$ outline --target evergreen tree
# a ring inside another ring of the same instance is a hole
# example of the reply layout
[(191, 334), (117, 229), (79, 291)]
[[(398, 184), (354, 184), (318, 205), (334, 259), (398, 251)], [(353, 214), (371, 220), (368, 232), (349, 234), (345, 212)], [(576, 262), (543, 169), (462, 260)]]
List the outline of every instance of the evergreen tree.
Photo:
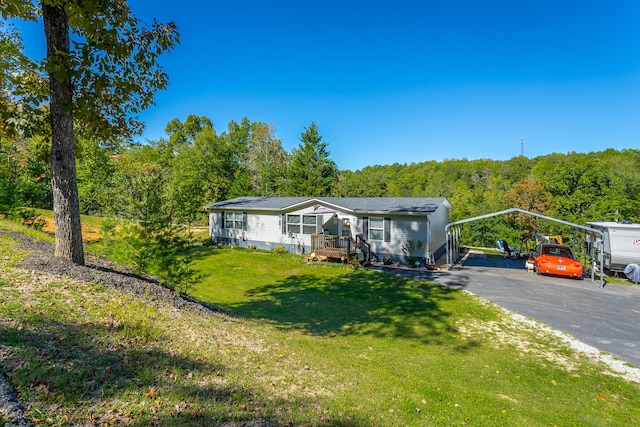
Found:
[(288, 175), (287, 192), (289, 196), (330, 196), (338, 181), (338, 169), (336, 164), (329, 157), (329, 152), (327, 149), (327, 143), (322, 141), (317, 125), (313, 121), (310, 126), (301, 134), (301, 142), (300, 146), (292, 151), (290, 166)]

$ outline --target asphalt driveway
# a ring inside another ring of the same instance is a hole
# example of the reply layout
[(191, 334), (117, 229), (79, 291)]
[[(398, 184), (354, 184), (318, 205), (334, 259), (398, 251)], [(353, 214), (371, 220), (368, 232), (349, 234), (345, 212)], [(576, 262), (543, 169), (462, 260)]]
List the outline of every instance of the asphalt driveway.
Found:
[(394, 269), (394, 273), (438, 282), (452, 287), (469, 291), (498, 305), (566, 332), (585, 343), (640, 367), (640, 286), (607, 284), (601, 289), (599, 282), (544, 276), (528, 273), (524, 267), (524, 261), (518, 260), (487, 258), (480, 255), (470, 254), (463, 265), (458, 265), (450, 271), (432, 272), (420, 269)]

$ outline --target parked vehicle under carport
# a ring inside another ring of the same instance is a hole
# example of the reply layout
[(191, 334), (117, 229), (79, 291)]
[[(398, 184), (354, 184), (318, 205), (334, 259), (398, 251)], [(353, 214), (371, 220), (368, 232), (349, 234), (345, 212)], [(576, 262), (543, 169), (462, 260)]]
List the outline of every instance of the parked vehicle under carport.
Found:
[(534, 269), (537, 274), (548, 274), (569, 277), (579, 279), (583, 279), (583, 266), (575, 257), (571, 248), (565, 245), (551, 244), (540, 244), (534, 255)]
[(592, 282), (595, 282), (596, 271), (599, 273), (599, 284), (602, 289), (605, 284), (604, 280), (603, 269), (597, 267), (603, 265), (603, 231), (598, 229), (573, 223), (533, 212), (528, 211), (518, 208), (512, 208), (501, 211), (464, 219), (449, 223), (445, 228), (446, 236), (446, 265), (448, 270), (462, 258), (459, 252), (460, 244), (461, 226), (466, 223), (490, 218), (502, 215), (516, 213), (532, 216), (540, 219), (562, 224), (571, 227), (575, 233), (579, 233), (586, 236), (595, 244), (583, 249), (582, 253), (585, 263), (589, 262), (593, 263), (584, 270)]

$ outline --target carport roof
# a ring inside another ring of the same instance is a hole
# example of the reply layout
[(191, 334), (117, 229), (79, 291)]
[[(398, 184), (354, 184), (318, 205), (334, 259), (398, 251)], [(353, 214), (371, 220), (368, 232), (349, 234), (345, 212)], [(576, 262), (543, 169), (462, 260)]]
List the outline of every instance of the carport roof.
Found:
[[(555, 218), (517, 208), (513, 208), (501, 211), (465, 219), (450, 223), (446, 225), (445, 230), (447, 235), (446, 244), (447, 270), (449, 269), (454, 261), (454, 257), (451, 248), (452, 243), (457, 251), (457, 243), (455, 243), (452, 240), (457, 242), (457, 237), (451, 235), (451, 228), (458, 229), (455, 226), (470, 222), (516, 212), (563, 224), (584, 231), (585, 233), (600, 237), (600, 245), (602, 245), (602, 241), (604, 237), (602, 231), (590, 227), (572, 223)], [(599, 265), (603, 265), (603, 251), (600, 249), (599, 256)], [(600, 269), (600, 284), (602, 288), (604, 284), (602, 269)], [(595, 269), (592, 269), (592, 280), (593, 282)]]
[(450, 223), (446, 226), (446, 230), (453, 226), (460, 225), (466, 223), (501, 215), (516, 212), (521, 213), (556, 222), (575, 228), (580, 229), (588, 233), (602, 237), (603, 233), (599, 230), (590, 227), (577, 224), (551, 217), (517, 208), (509, 209), (475, 217), (465, 219)]

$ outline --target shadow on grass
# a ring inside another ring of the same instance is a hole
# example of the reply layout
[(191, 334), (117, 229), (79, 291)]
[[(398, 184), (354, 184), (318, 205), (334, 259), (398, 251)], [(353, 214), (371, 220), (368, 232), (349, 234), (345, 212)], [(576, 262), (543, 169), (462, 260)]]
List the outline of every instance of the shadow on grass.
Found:
[(437, 284), (369, 271), (358, 271), (331, 278), (320, 278), (315, 275), (299, 275), (288, 277), (274, 284), (254, 288), (247, 294), (253, 300), (233, 306), (233, 311), (242, 316), (268, 320), (281, 327), (298, 329), (314, 335), (347, 335), (351, 334), (413, 339), (425, 342), (434, 342), (439, 336), (456, 331), (449, 321), (449, 315), (443, 304), (452, 299), (457, 291)]
[(97, 393), (108, 398), (127, 390), (135, 391), (156, 385), (158, 380), (170, 369), (186, 372), (197, 370), (219, 371), (221, 367), (198, 362), (172, 355), (156, 349), (144, 349), (144, 344), (137, 347), (125, 345), (137, 342), (141, 343), (146, 340), (142, 337), (120, 338), (121, 344), (99, 342), (106, 336), (120, 336), (123, 326), (102, 326), (94, 324), (78, 324), (48, 321), (47, 319), (35, 319), (34, 324), (42, 325), (41, 331), (26, 331), (19, 329), (2, 327), (0, 337), (0, 343), (12, 347), (25, 349), (27, 355), (33, 358), (32, 362), (17, 369), (12, 376), (13, 381), (29, 388), (42, 383), (64, 394), (65, 400), (71, 403)]
[[(229, 374), (225, 366), (180, 356), (154, 348), (142, 337), (128, 336), (121, 327), (57, 322), (35, 315), (30, 317), (28, 330), (5, 323), (0, 325), (0, 347), (3, 351), (2, 370), (11, 373), (9, 377), (20, 397), (32, 410), (27, 416), (66, 424), (70, 419), (82, 425), (216, 425), (221, 422), (261, 420), (266, 425), (275, 425), (269, 421), (272, 405), (287, 405), (277, 399), (268, 399), (269, 394), (263, 390), (251, 390), (223, 380)], [(209, 381), (214, 377), (223, 379), (219, 381)]]

